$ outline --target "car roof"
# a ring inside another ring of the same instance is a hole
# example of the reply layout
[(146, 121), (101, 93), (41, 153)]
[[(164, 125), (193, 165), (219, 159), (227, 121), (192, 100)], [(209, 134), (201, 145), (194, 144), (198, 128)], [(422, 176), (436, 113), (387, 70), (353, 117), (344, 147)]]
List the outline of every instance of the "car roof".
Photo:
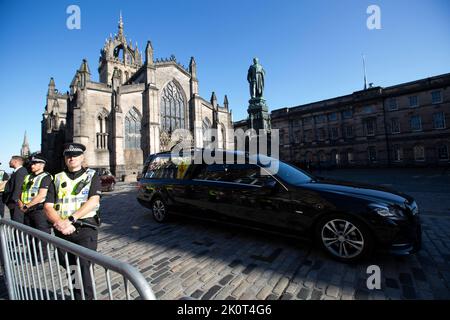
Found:
[[(192, 156), (197, 152), (205, 152), (205, 151), (209, 152), (213, 157), (217, 152), (225, 154), (231, 154), (235, 155), (244, 156), (246, 161), (251, 160), (256, 160), (258, 164), (262, 158), (266, 161), (271, 160), (276, 161), (280, 161), (279, 159), (271, 157), (266, 155), (260, 154), (250, 154), (246, 152), (239, 150), (216, 149), (200, 148), (191, 148), (190, 151)], [(155, 153), (148, 156), (147, 161), (149, 161), (158, 156), (169, 156), (173, 154), (172, 151), (165, 151), (163, 152)], [(179, 155), (185, 155), (180, 153)], [(182, 150), (185, 152), (187, 150)]]

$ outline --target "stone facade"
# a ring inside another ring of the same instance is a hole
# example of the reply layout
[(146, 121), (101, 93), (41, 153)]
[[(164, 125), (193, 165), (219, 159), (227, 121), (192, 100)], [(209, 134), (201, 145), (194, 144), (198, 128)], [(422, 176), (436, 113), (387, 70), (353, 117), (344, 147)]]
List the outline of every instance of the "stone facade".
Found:
[[(367, 166), (402, 166), (449, 165), (450, 131), (450, 73), (385, 88), (373, 87), (344, 96), (289, 108), (278, 109), (271, 112), (272, 129), (280, 129), (280, 158), (297, 164), (304, 167)], [(247, 121), (243, 120), (234, 124), (235, 128), (247, 129)]]
[(93, 168), (106, 168), (119, 177), (133, 180), (141, 169), (145, 158), (150, 154), (167, 150), (173, 145), (169, 142), (174, 129), (186, 129), (191, 132), (194, 146), (202, 147), (206, 141), (204, 135), (205, 130), (209, 128), (217, 128), (219, 133), (219, 147), (225, 149), (233, 148), (233, 140), (229, 141), (226, 136), (226, 130), (233, 127), (226, 95), (223, 106), (218, 105), (214, 91), (209, 102), (199, 96), (195, 58), (191, 58), (189, 68), (185, 68), (172, 56), (166, 59), (154, 59), (152, 43), (148, 41), (143, 58), (137, 46), (128, 41), (124, 35), (122, 18), (120, 18), (117, 34), (106, 39), (99, 61), (99, 83), (92, 80), (88, 62), (84, 59), (70, 86), (70, 92), (63, 94), (59, 93), (52, 77), (48, 86), (47, 101), (42, 122), (42, 152), (51, 161), (47, 168), (54, 173), (63, 167), (62, 144), (69, 141), (79, 142), (87, 146), (86, 157), (86, 165)]

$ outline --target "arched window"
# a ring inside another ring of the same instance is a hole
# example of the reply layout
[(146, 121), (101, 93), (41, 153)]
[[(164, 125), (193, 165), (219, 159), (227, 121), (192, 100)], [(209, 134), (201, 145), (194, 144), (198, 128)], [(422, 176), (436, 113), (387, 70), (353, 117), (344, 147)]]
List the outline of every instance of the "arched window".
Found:
[(207, 118), (205, 117), (202, 123), (203, 142), (203, 147), (211, 147), (211, 126), (212, 128), (211, 121)]
[(317, 156), (319, 164), (324, 164), (326, 161), (326, 155), (324, 151), (322, 150), (321, 149), (318, 153), (318, 158)]
[(438, 154), (438, 158), (440, 161), (445, 160), (449, 160), (449, 155), (448, 148), (446, 144), (439, 144), (437, 148)]
[(425, 159), (425, 150), (424, 146), (420, 145), (415, 145), (413, 149), (414, 155), (414, 159), (417, 161), (424, 161)]
[(181, 91), (177, 85), (172, 81), (167, 84), (162, 93), (160, 106), (161, 124), (162, 130), (170, 134), (176, 129), (180, 128), (183, 129), (185, 128), (185, 105), (183, 96)]
[(99, 149), (108, 149), (108, 118), (105, 113), (98, 115), (96, 121), (96, 148)]
[(354, 158), (354, 153), (353, 149), (347, 149), (347, 159), (350, 164), (354, 163), (355, 159)]
[(141, 117), (139, 113), (136, 108), (132, 108), (128, 113), (125, 118), (125, 149), (141, 149)]
[(124, 61), (124, 46), (121, 44), (114, 48), (114, 53), (113, 51), (114, 58), (118, 59), (116, 60)]

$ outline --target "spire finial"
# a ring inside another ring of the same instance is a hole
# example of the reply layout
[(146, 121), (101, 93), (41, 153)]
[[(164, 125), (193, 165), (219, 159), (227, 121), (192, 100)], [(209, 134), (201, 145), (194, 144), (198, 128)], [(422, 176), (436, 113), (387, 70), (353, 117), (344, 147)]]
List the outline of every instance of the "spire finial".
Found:
[(367, 88), (367, 78), (366, 73), (365, 58), (364, 54), (362, 54), (363, 63), (364, 75), (364, 90), (368, 89)]
[(26, 131), (25, 130), (24, 139), (21, 150), (20, 155), (23, 157), (28, 157), (30, 154), (30, 149), (27, 137)]
[(118, 34), (119, 36), (123, 35), (123, 24), (122, 13), (120, 9), (119, 23), (118, 28), (119, 26), (119, 34)]
[(217, 102), (217, 98), (214, 91), (213, 90), (210, 101), (214, 108), (215, 106), (216, 108)]

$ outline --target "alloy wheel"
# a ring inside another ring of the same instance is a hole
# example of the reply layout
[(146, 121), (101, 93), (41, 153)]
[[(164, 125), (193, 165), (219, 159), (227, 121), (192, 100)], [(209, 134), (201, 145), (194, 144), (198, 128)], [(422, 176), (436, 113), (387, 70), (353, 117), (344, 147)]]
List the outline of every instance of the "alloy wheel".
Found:
[(166, 216), (166, 210), (165, 205), (162, 200), (158, 199), (156, 199), (153, 203), (152, 209), (153, 213), (153, 217), (154, 217), (156, 221), (161, 222), (165, 220)]
[(341, 219), (333, 219), (324, 224), (321, 230), (321, 239), (325, 248), (332, 254), (337, 257), (343, 259), (351, 259), (360, 255), (363, 251), (365, 247), (365, 243), (363, 234), (358, 227), (349, 221)]

